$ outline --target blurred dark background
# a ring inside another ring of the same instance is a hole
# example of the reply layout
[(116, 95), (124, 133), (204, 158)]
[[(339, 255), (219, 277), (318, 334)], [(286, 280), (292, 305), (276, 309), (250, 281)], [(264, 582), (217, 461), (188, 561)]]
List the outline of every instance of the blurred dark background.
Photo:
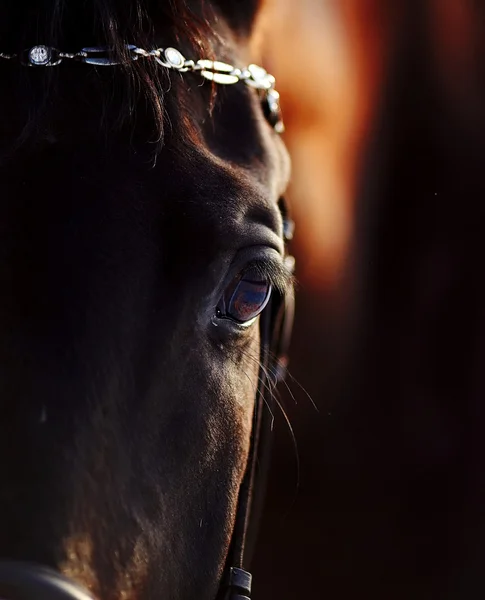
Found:
[(289, 197), (297, 227), (293, 248), (297, 260), (299, 284), (295, 333), (288, 391), (282, 390), (282, 402), (294, 429), (299, 455), (299, 485), (295, 450), (284, 417), (277, 418), (274, 455), (261, 534), (254, 561), (255, 599), (408, 600), (483, 599), (485, 595), (485, 6), (484, 0), (269, 0), (261, 16), (257, 50), (279, 83), (287, 129), (285, 138), (293, 160), (294, 174)]

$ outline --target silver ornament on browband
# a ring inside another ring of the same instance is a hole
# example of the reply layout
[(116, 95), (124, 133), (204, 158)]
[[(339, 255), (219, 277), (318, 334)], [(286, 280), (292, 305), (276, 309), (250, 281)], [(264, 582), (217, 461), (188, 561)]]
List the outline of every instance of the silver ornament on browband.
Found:
[(43, 66), (48, 64), (51, 60), (51, 50), (47, 47), (43, 45), (38, 45), (31, 48), (28, 54), (30, 63), (37, 66)]
[(110, 48), (104, 46), (86, 47), (75, 53), (62, 52), (55, 48), (43, 45), (37, 45), (19, 54), (9, 54), (0, 52), (0, 59), (11, 60), (18, 60), (22, 65), (32, 67), (49, 67), (56, 66), (65, 60), (71, 60), (97, 66), (114, 66), (130, 61), (135, 61), (141, 58), (154, 60), (163, 67), (183, 73), (188, 72), (198, 72), (203, 78), (222, 85), (231, 85), (239, 82), (243, 82), (250, 87), (257, 89), (261, 95), (267, 119), (278, 133), (282, 133), (284, 129), (278, 93), (275, 89), (275, 78), (262, 67), (252, 64), (243, 68), (239, 68), (227, 63), (205, 59), (193, 60), (187, 60), (180, 51), (171, 47), (148, 50), (132, 45), (126, 45), (126, 56), (122, 58), (114, 58)]

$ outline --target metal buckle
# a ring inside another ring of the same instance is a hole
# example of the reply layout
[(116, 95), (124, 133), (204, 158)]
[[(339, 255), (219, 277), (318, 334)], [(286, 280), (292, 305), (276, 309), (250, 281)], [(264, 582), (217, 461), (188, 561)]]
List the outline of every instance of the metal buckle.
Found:
[(231, 567), (228, 574), (227, 581), (227, 591), (224, 597), (224, 600), (250, 600), (251, 593), (252, 577), (251, 573), (239, 568)]

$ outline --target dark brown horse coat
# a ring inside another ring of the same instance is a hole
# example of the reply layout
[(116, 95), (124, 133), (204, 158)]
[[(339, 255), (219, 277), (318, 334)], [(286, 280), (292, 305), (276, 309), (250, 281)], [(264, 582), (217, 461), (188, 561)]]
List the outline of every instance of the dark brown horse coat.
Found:
[[(0, 558), (35, 562), (55, 567), (87, 587), (97, 599), (212, 599), (216, 593), (229, 546), (240, 485), (246, 465), (258, 378), (260, 341), (257, 323), (247, 327), (217, 309), (221, 298), (249, 268), (259, 272), (263, 285), (284, 288), (290, 281), (283, 265), (282, 217), (277, 203), (288, 182), (288, 160), (281, 141), (266, 121), (256, 92), (243, 84), (217, 90), (195, 74), (180, 75), (143, 60), (112, 68), (70, 63), (36, 70), (1, 58), (0, 145)], [(212, 58), (247, 65), (246, 45), (257, 2), (119, 2), (115, 0), (19, 2), (0, 1), (0, 52), (17, 53), (40, 43), (71, 52), (92, 45), (109, 45), (121, 59), (129, 42), (145, 48), (175, 46), (189, 58)]]

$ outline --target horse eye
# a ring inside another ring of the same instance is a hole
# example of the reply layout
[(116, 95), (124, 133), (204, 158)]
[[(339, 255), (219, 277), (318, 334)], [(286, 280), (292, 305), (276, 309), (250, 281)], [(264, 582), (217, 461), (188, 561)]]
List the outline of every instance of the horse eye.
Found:
[(226, 289), (217, 307), (216, 313), (218, 317), (231, 319), (239, 324), (250, 325), (259, 314), (263, 311), (269, 300), (272, 287), (270, 283), (261, 273), (257, 268), (251, 267), (238, 275)]

